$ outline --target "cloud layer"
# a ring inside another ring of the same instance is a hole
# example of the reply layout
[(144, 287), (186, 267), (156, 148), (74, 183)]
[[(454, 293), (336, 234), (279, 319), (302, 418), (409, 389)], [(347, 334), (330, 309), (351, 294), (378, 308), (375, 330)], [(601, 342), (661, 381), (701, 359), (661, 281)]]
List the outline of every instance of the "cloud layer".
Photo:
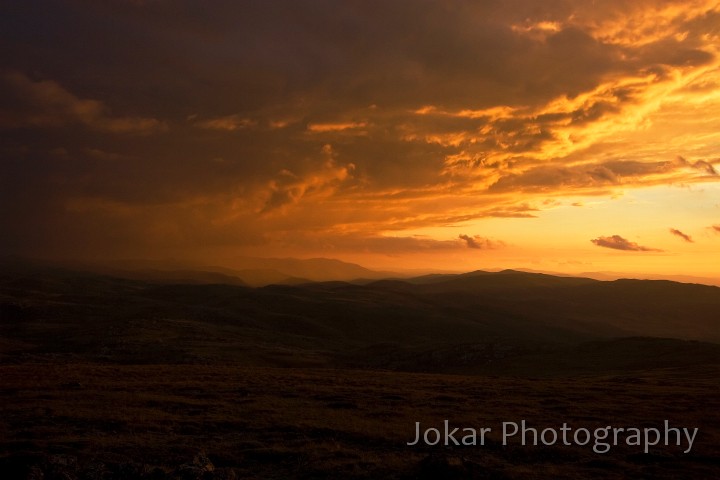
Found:
[[(400, 252), (474, 250), (535, 241), (528, 226), (505, 229), (514, 239), (488, 232), (492, 240), (457, 232), (487, 231), (477, 221), (539, 222), (566, 197), (581, 206), (590, 198), (611, 199), (635, 189), (667, 185), (687, 187), (718, 182), (720, 163), (720, 48), (720, 7), (711, 0), (537, 2), (533, 0), (494, 2), (396, 0), (215, 2), (212, 9), (197, 1), (58, 1), (43, 6), (13, 0), (0, 21), (0, 152), (2, 251), (54, 255), (162, 255), (167, 251), (232, 251), (267, 247), (292, 255), (347, 251)], [(652, 251), (616, 236), (593, 239), (595, 245), (625, 250)], [(567, 237), (546, 228), (546, 243)], [(667, 222), (658, 222), (658, 231), (667, 236)], [(617, 228), (609, 214), (607, 230)]]
[(626, 239), (619, 235), (613, 235), (611, 236), (602, 236), (591, 240), (592, 243), (598, 246), (608, 248), (627, 251), (646, 252), (660, 251), (660, 250), (639, 245)]
[(680, 238), (689, 243), (693, 243), (694, 242), (692, 238), (688, 235), (675, 228), (670, 228), (669, 230), (671, 234), (672, 234)]

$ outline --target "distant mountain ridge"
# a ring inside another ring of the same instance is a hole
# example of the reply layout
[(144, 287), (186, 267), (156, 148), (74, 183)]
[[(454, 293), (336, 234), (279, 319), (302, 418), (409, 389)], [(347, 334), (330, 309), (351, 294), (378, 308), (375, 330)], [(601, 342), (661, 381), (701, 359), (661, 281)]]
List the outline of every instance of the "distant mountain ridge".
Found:
[(34, 260), (16, 256), (0, 257), (0, 268), (46, 268), (51, 267), (113, 275), (125, 278), (165, 283), (171, 281), (202, 284), (222, 283), (258, 287), (273, 284), (297, 285), (314, 282), (343, 281), (364, 284), (379, 280), (398, 280), (416, 284), (434, 283), (447, 280), (496, 274), (510, 275), (524, 273), (544, 275), (559, 278), (580, 278), (607, 281), (623, 279), (652, 280), (662, 280), (703, 285), (720, 286), (720, 278), (701, 277), (688, 275), (633, 274), (614, 272), (584, 272), (572, 274), (551, 271), (522, 268), (499, 270), (478, 270), (467, 272), (424, 273), (420, 270), (411, 270), (396, 272), (370, 269), (360, 265), (330, 258), (311, 258), (307, 259), (289, 258), (237, 257), (225, 265), (221, 266), (174, 259), (154, 260), (132, 259), (96, 262), (52, 261)]
[(377, 279), (397, 275), (397, 273), (384, 271), (375, 271), (356, 264), (335, 259), (321, 258), (300, 259), (294, 258), (266, 258), (240, 257), (231, 261), (233, 270), (246, 271), (252, 269), (273, 269), (292, 277), (303, 278), (313, 281), (342, 280), (346, 281), (366, 278), (371, 279)]
[[(588, 368), (620, 368), (624, 365), (676, 365), (684, 356), (698, 364), (720, 360), (720, 288), (666, 281), (630, 280), (601, 281), (511, 270), (356, 282), (332, 281), (250, 287), (223, 273), (176, 271), (167, 280), (168, 272), (145, 270), (146, 279), (131, 279), (64, 268), (35, 266), (0, 269), (0, 361), (9, 361), (16, 356), (78, 355), (92, 360), (149, 363), (223, 361), (265, 366), (346, 366), (417, 371), (473, 372), (532, 371), (551, 363), (557, 371), (573, 371), (573, 358), (585, 351), (586, 342), (611, 342), (591, 356), (584, 356)], [(629, 337), (657, 337), (615, 348), (616, 340)], [(616, 351), (627, 359), (610, 359)], [(653, 358), (661, 352), (665, 361)], [(713, 342), (702, 346), (695, 342)]]
[(0, 259), (0, 265), (11, 269), (55, 268), (104, 274), (136, 280), (164, 283), (217, 284), (242, 285), (257, 287), (273, 284), (281, 284), (294, 285), (312, 282), (370, 280), (399, 276), (396, 272), (376, 271), (354, 264), (335, 259), (321, 258), (302, 259), (292, 258), (279, 258), (239, 257), (230, 262), (233, 267), (197, 264), (175, 260), (123, 260), (94, 263), (78, 262), (47, 262), (16, 258)]

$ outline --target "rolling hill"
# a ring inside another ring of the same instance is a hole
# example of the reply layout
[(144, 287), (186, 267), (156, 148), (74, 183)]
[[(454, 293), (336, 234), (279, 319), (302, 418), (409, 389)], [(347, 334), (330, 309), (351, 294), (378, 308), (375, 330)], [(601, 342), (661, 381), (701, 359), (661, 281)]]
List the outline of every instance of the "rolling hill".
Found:
[[(189, 281), (180, 273), (175, 281), (145, 281), (60, 269), (6, 272), (2, 277), (0, 331), (4, 346), (3, 362), (21, 355), (77, 355), (92, 361), (118, 361), (126, 363), (229, 361), (250, 365), (290, 366), (305, 365), (424, 371), (502, 372), (506, 370), (536, 372), (533, 359), (556, 365), (587, 342), (604, 342), (608, 358), (619, 357), (613, 342), (628, 337), (658, 337), (674, 342), (671, 361), (665, 356), (662, 365), (688, 358), (706, 362), (718, 348), (714, 344), (720, 341), (720, 288), (663, 281), (618, 280), (613, 282), (512, 271), (418, 277), (407, 280), (383, 280), (362, 284), (334, 281), (251, 288), (240, 284)], [(634, 344), (651, 358), (668, 345), (649, 339)], [(225, 274), (212, 274), (204, 280), (226, 280)], [(624, 363), (614, 360), (607, 364), (620, 369)]]
[[(661, 281), (603, 281), (514, 271), (486, 272), (358, 282), (333, 281), (249, 287), (226, 272), (145, 270), (147, 277), (127, 278), (65, 268), (35, 266), (0, 269), (0, 432), (0, 470), (5, 478), (227, 479), (232, 478), (501, 478), (716, 478), (719, 441), (717, 381), (720, 363), (719, 324), (720, 288)], [(600, 456), (587, 446), (502, 445), (497, 432), (484, 447), (407, 446), (416, 422), (440, 426), (444, 418), (461, 425), (500, 427), (501, 421), (525, 419), (533, 425), (584, 427), (660, 425), (661, 418), (681, 426), (702, 427), (692, 454), (673, 445), (653, 447), (649, 452), (623, 444)]]

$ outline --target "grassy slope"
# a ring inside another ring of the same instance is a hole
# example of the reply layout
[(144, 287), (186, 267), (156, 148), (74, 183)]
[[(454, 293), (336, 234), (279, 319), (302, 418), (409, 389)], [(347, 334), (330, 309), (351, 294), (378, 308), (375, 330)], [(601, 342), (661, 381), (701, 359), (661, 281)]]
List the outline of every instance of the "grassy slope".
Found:
[[(43, 471), (46, 478), (606, 478), (715, 478), (720, 470), (720, 399), (717, 380), (720, 370), (720, 346), (681, 338), (716, 339), (720, 289), (663, 282), (599, 282), (510, 272), (424, 279), (415, 282), (380, 281), (363, 286), (339, 282), (255, 289), (226, 285), (163, 285), (64, 271), (0, 276), (0, 470), (5, 478), (27, 478), (28, 473)], [(685, 456), (676, 449), (657, 448), (647, 455), (625, 446), (602, 456), (582, 447), (502, 447), (494, 436), (486, 446), (455, 449), (406, 446), (416, 421), (438, 426), (445, 418), (458, 425), (499, 427), (501, 422), (524, 419), (539, 426), (559, 426), (564, 420), (579, 427), (656, 425), (664, 420), (702, 430), (692, 453)], [(202, 451), (217, 468), (212, 474), (182, 467)], [(615, 337), (663, 333), (679, 338)]]
[[(0, 431), (0, 468), (7, 474), (26, 471), (29, 465), (48, 465), (47, 454), (68, 455), (80, 464), (70, 471), (84, 473), (101, 461), (106, 471), (133, 470), (133, 476), (104, 478), (142, 478), (142, 471), (162, 479), (202, 451), (218, 469), (212, 478), (386, 478), (608, 478), (715, 478), (720, 466), (720, 398), (717, 394), (718, 368), (657, 370), (648, 373), (533, 380), (507, 377), (487, 377), (336, 370), (244, 368), (218, 365), (156, 365), (134, 366), (74, 364), (0, 365)], [(605, 426), (659, 426), (665, 418), (675, 425), (701, 429), (692, 451), (685, 455), (676, 447), (658, 447), (644, 455), (636, 447), (620, 446), (601, 456), (582, 446), (522, 447), (514, 440), (507, 446), (501, 446), (501, 422), (524, 420), (533, 426), (559, 428), (565, 421), (575, 428), (595, 428)], [(440, 426), (445, 418), (455, 426), (488, 427), (493, 429), (485, 446), (449, 448), (405, 445), (413, 439), (414, 421), (427, 426)]]
[[(6, 359), (53, 354), (70, 355), (92, 361), (133, 363), (226, 362), (262, 366), (343, 366), (468, 373), (518, 371), (534, 374), (540, 366), (571, 363), (573, 373), (585, 365), (592, 371), (602, 370), (602, 358), (613, 368), (628, 366), (642, 356), (658, 360), (660, 365), (703, 363), (720, 358), (720, 347), (680, 339), (718, 341), (720, 330), (720, 288), (658, 281), (623, 281), (607, 282), (514, 272), (468, 274), (417, 284), (395, 281), (382, 281), (363, 286), (338, 282), (253, 289), (240, 286), (183, 284), (160, 285), (104, 276), (58, 271), (43, 275), (7, 276), (2, 280), (0, 334)], [(661, 341), (636, 341), (630, 349), (614, 343), (616, 337), (655, 336), (679, 339), (669, 348)], [(577, 345), (605, 340), (591, 351), (600, 352), (590, 357)]]

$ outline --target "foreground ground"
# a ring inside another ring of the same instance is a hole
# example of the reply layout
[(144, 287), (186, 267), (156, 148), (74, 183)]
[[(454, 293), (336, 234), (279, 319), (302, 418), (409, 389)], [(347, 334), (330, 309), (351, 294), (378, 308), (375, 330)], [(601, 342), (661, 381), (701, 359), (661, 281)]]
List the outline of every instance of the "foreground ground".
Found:
[[(313, 370), (239, 367), (228, 365), (107, 365), (60, 361), (0, 366), (0, 477), (5, 478), (105, 478), (524, 478), (717, 478), (720, 474), (720, 368), (660, 369), (622, 374), (536, 379), (319, 369)], [(645, 454), (641, 447), (621, 445), (601, 455), (588, 446), (521, 446), (518, 439), (503, 447), (500, 436), (502, 422), (520, 422), (523, 418), (530, 426), (559, 428), (564, 421), (575, 428), (620, 427), (660, 427), (665, 419), (675, 426), (700, 428), (691, 452), (685, 454), (679, 446), (653, 447)], [(457, 427), (492, 427), (484, 446), (457, 447), (405, 445), (414, 439), (415, 422), (439, 428), (446, 418)]]
[[(356, 284), (339, 282), (258, 288), (211, 284), (163, 284), (57, 269), (0, 270), (0, 479), (44, 480), (215, 479), (441, 479), (720, 478), (720, 288), (697, 285), (639, 281), (604, 282), (507, 271)], [(516, 436), (505, 445), (501, 437), (503, 422), (522, 422), (539, 429), (642, 428), (700, 428), (690, 450), (684, 438), (681, 445), (628, 445), (624, 437), (605, 454), (587, 444), (523, 445)], [(446, 419), (453, 428), (492, 428), (483, 445), (413, 445), (416, 425), (442, 429)]]

